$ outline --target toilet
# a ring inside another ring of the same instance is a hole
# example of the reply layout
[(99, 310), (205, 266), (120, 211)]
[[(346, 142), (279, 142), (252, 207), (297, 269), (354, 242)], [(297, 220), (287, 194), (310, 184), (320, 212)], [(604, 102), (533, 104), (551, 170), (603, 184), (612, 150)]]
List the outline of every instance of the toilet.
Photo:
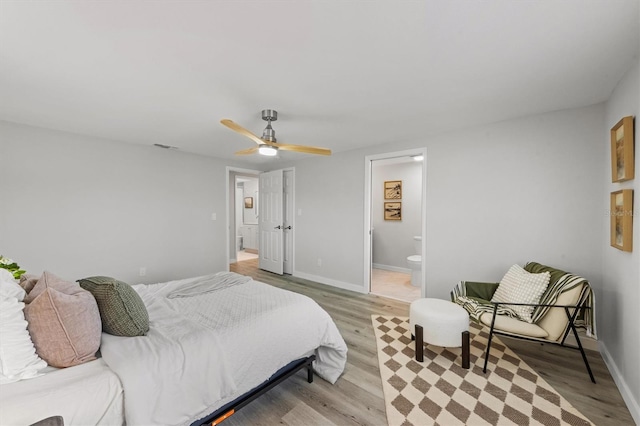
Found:
[(411, 271), (411, 282), (412, 286), (417, 287), (421, 287), (422, 281), (421, 266), (422, 268), (422, 255), (421, 257), (422, 249), (422, 236), (414, 236), (414, 249), (417, 254), (411, 255), (407, 257), (407, 263)]

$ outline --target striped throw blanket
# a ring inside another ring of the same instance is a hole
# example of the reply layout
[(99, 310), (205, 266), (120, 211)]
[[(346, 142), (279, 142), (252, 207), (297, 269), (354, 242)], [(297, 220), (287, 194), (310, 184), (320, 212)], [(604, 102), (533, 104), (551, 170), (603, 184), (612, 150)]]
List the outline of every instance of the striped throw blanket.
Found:
[[(577, 286), (582, 286), (582, 290), (578, 299), (577, 305), (585, 304), (583, 305), (590, 309), (583, 309), (579, 314), (574, 323), (576, 327), (586, 329), (588, 335), (596, 338), (595, 315), (595, 300), (591, 288), (586, 280), (579, 276), (570, 273), (566, 273), (556, 280), (552, 280), (547, 289), (540, 299), (539, 304), (544, 305), (550, 305), (554, 304), (562, 293), (573, 289)], [(468, 297), (466, 293), (466, 281), (462, 281), (452, 290), (452, 298), (454, 302), (460, 305), (468, 311), (471, 318), (475, 321), (480, 323), (480, 317), (486, 313), (493, 314), (494, 306), (491, 302), (476, 298)], [(536, 323), (544, 317), (551, 308), (548, 306), (536, 306), (532, 315), (533, 323)], [(497, 315), (505, 315), (514, 318), (518, 318), (516, 312), (507, 305), (499, 305)]]

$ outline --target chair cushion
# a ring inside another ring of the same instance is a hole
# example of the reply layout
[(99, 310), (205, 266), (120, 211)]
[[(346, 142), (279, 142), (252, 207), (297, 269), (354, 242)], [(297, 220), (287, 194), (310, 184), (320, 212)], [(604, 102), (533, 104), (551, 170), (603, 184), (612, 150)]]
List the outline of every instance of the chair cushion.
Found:
[[(535, 274), (528, 272), (518, 265), (513, 265), (504, 276), (501, 281), (491, 300), (493, 302), (531, 303), (534, 304), (539, 302), (540, 298), (547, 288), (550, 278), (550, 273), (546, 272)], [(534, 310), (534, 306), (523, 306), (511, 305), (511, 307), (517, 314), (521, 320), (532, 323), (532, 314)]]
[[(548, 311), (537, 323), (541, 328), (545, 329), (548, 334), (548, 339), (551, 340), (556, 341), (561, 338), (568, 324), (568, 319), (563, 308), (550, 308)], [(560, 294), (554, 304), (563, 305), (574, 305), (577, 303), (584, 286), (582, 284)], [(569, 313), (573, 313), (572, 308)]]
[[(518, 319), (509, 317), (505, 315), (497, 315), (494, 327), (495, 329), (506, 332), (525, 336), (541, 338), (547, 338), (548, 334), (543, 328), (537, 325), (522, 321)], [(480, 316), (480, 321), (484, 324), (490, 327), (493, 315), (490, 313), (485, 313)]]

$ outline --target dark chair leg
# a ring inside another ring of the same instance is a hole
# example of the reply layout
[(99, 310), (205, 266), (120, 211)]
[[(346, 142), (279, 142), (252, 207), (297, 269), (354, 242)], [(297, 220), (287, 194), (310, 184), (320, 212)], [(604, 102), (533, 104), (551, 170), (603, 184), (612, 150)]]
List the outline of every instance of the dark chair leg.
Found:
[(469, 331), (463, 331), (462, 334), (462, 368), (466, 369), (470, 369), (470, 336)]
[(487, 366), (490, 354), (490, 351), (493, 334), (494, 327), (497, 313), (497, 309), (498, 305), (496, 304), (495, 304), (490, 330), (485, 356), (485, 360), (483, 369), (483, 373), (486, 373)]
[(423, 362), (424, 358), (423, 335), (423, 327), (419, 325), (415, 325), (415, 357), (417, 362)]
[(569, 314), (569, 309), (565, 307), (565, 311), (569, 320), (569, 324), (572, 331), (576, 340), (578, 347), (582, 356), (583, 361), (586, 367), (591, 380), (595, 384), (596, 382), (591, 369), (587, 358), (582, 345), (576, 329), (574, 323), (575, 314), (579, 311), (576, 309), (573, 316)]

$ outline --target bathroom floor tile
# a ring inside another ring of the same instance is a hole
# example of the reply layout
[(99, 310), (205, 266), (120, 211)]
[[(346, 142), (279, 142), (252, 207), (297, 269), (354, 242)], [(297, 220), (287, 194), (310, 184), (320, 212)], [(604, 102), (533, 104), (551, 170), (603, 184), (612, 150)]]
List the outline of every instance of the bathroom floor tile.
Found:
[(420, 289), (411, 285), (411, 275), (404, 273), (373, 268), (371, 278), (371, 293), (382, 296), (410, 302), (421, 298)]
[(253, 259), (257, 259), (259, 257), (258, 254), (250, 253), (247, 252), (243, 250), (237, 252), (237, 262), (241, 261)]

